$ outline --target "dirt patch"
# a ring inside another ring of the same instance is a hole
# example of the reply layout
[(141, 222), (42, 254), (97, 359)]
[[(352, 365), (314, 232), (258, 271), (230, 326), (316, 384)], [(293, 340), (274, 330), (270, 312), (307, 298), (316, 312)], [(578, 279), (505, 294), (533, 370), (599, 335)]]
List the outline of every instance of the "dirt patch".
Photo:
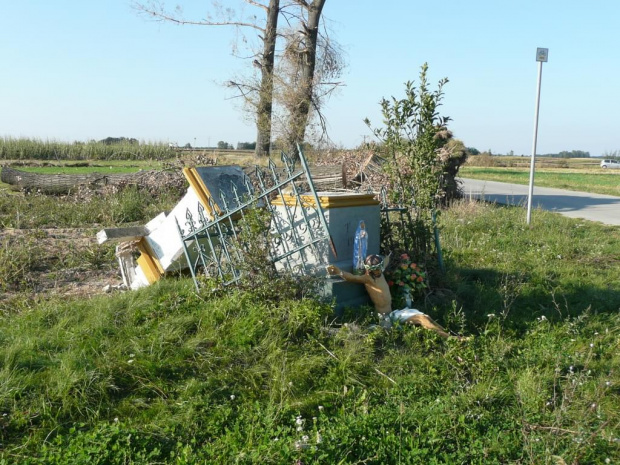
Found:
[(104, 293), (104, 287), (109, 285), (113, 287), (119, 285), (122, 281), (114, 255), (114, 245), (97, 245), (95, 229), (58, 229), (6, 229), (0, 231), (0, 244), (9, 258), (14, 260), (25, 269), (18, 279), (13, 279), (5, 292), (0, 293), (0, 302), (10, 300), (18, 295), (28, 295), (33, 297), (52, 296), (56, 295), (88, 297)]

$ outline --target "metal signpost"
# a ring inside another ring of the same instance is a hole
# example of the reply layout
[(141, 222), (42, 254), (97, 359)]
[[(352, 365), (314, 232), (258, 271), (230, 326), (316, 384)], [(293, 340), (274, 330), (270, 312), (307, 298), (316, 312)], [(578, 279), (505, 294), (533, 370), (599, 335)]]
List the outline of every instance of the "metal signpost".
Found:
[(538, 119), (540, 99), (540, 94), (542, 74), (542, 63), (548, 61), (548, 48), (537, 48), (536, 60), (539, 64), (538, 73), (537, 91), (535, 113), (535, 118), (533, 142), (531, 161), (529, 187), (527, 213), (527, 224), (529, 225), (531, 221), (531, 212), (533, 192), (534, 180), (535, 163), (537, 139), (538, 127)]

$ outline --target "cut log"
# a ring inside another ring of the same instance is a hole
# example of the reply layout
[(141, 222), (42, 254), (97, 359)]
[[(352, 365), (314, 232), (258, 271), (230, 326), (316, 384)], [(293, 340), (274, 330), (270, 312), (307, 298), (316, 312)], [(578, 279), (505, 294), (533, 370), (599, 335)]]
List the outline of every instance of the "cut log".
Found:
[(153, 174), (156, 171), (142, 171), (137, 173), (119, 174), (103, 174), (99, 173), (79, 174), (42, 174), (26, 172), (4, 166), (0, 174), (0, 180), (5, 183), (9, 184), (20, 190), (35, 191), (47, 194), (64, 194), (76, 190), (79, 186), (84, 185), (97, 187), (137, 181), (142, 177)]
[[(39, 192), (46, 194), (64, 194), (74, 191), (80, 186), (100, 187), (110, 185), (138, 183), (142, 179), (151, 176), (157, 176), (158, 171), (154, 170), (123, 174), (104, 174), (100, 173), (78, 174), (41, 174), (22, 171), (4, 166), (0, 174), (0, 180), (5, 183), (10, 184), (14, 189)], [(343, 164), (315, 166), (310, 167), (310, 172), (316, 191), (328, 191), (334, 189), (340, 189), (344, 187)], [(282, 178), (287, 177), (284, 168), (278, 168), (277, 173)], [(255, 167), (245, 167), (246, 174), (253, 171)]]

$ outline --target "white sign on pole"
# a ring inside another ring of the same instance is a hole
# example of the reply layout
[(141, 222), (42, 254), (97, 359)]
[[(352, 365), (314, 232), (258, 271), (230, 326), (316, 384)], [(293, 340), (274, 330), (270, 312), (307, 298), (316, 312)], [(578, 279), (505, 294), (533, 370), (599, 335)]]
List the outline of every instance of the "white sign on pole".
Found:
[(527, 212), (526, 219), (528, 226), (531, 222), (531, 213), (533, 196), (534, 178), (536, 154), (536, 150), (538, 130), (538, 123), (540, 100), (540, 94), (542, 74), (542, 64), (548, 60), (548, 48), (537, 48), (536, 61), (539, 62), (538, 71), (537, 93), (536, 98), (534, 132), (532, 152), (531, 158), (529, 186)]
[(537, 48), (536, 59), (536, 61), (541, 62), (547, 62), (548, 60), (548, 48)]

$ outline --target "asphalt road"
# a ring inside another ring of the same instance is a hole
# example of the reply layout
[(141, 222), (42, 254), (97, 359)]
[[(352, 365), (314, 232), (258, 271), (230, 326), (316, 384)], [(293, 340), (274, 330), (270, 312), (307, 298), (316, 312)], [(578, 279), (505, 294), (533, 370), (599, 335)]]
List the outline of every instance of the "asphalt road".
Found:
[[(539, 208), (559, 213), (572, 218), (581, 218), (610, 225), (620, 225), (620, 197), (564, 190), (560, 189), (541, 187), (534, 185), (532, 208)], [(474, 198), (509, 205), (520, 205), (527, 208), (528, 186), (515, 184), (460, 178), (463, 183), (463, 192), (467, 198)], [(536, 211), (532, 211), (533, 219)]]

